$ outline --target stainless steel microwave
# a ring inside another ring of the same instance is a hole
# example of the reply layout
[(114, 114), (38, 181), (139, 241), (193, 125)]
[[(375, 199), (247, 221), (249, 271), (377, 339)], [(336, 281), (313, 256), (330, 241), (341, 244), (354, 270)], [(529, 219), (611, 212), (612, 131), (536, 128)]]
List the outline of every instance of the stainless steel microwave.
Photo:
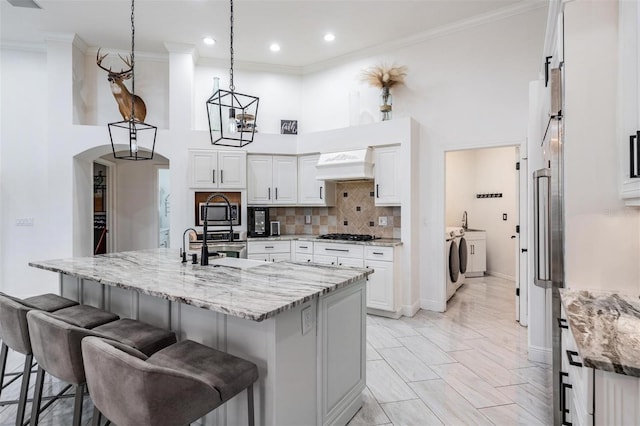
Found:
[[(208, 226), (218, 226), (229, 225), (229, 215), (231, 218), (231, 224), (234, 226), (240, 225), (240, 211), (238, 203), (230, 203), (231, 211), (229, 214), (229, 209), (227, 203), (209, 203), (207, 209), (207, 222)], [(204, 222), (205, 207), (206, 203), (199, 203), (198, 225), (203, 226)]]

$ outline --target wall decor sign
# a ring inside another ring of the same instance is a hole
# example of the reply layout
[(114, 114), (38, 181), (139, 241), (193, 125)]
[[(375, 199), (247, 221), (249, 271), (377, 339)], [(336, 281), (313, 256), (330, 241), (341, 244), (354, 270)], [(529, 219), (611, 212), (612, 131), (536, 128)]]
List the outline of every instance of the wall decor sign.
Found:
[(297, 135), (297, 129), (298, 127), (297, 120), (281, 120), (281, 134), (290, 134)]

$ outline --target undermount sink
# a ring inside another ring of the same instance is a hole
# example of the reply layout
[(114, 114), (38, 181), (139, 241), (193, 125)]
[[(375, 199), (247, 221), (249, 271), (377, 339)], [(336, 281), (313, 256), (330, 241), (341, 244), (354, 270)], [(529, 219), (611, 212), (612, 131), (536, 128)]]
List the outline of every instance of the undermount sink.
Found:
[(210, 253), (218, 252), (223, 253), (228, 257), (237, 258), (247, 258), (246, 249), (246, 243), (222, 242), (220, 243), (209, 243), (208, 248)]

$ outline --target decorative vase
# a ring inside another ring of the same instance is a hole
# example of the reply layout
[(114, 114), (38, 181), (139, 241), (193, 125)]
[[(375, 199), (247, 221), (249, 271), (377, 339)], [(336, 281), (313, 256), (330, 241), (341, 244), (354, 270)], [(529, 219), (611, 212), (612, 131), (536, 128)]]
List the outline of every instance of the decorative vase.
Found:
[(381, 120), (383, 121), (390, 120), (392, 115), (392, 97), (389, 87), (383, 87), (382, 89), (380, 107), (379, 107), (381, 115)]

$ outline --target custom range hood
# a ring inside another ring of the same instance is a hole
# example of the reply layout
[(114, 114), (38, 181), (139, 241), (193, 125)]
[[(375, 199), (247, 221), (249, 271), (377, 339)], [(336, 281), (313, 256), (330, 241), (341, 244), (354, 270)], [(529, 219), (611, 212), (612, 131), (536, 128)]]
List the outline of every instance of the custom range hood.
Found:
[(357, 150), (329, 153), (321, 154), (316, 167), (317, 170), (316, 179), (321, 180), (334, 181), (351, 180), (374, 179), (371, 147)]

